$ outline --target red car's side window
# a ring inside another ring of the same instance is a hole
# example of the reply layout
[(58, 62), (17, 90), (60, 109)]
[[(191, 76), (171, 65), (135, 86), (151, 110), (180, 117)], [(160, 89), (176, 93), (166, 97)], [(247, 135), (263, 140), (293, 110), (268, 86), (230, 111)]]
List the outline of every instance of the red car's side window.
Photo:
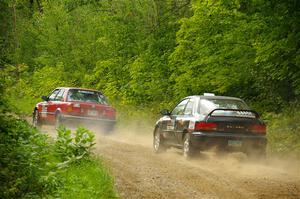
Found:
[(65, 90), (63, 89), (61, 89), (56, 96), (54, 100), (55, 101), (62, 101), (64, 94)]
[(57, 89), (53, 91), (49, 97), (49, 101), (54, 101), (57, 94), (58, 94), (60, 90), (58, 89)]

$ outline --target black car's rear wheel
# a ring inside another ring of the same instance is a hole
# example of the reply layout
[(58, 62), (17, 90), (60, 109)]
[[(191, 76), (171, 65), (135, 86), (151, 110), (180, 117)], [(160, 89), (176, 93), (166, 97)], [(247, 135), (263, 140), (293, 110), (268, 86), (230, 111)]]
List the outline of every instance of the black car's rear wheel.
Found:
[(184, 137), (183, 144), (183, 156), (187, 159), (188, 159), (192, 158), (195, 154), (195, 149), (192, 145), (190, 136), (187, 132)]
[(39, 114), (37, 110), (34, 110), (32, 124), (34, 127), (39, 128), (41, 127), (41, 122), (39, 116)]
[(157, 128), (154, 133), (153, 142), (153, 149), (155, 153), (160, 153), (165, 151), (166, 150), (166, 146), (165, 148), (163, 141), (164, 142), (163, 138), (162, 137), (159, 129)]

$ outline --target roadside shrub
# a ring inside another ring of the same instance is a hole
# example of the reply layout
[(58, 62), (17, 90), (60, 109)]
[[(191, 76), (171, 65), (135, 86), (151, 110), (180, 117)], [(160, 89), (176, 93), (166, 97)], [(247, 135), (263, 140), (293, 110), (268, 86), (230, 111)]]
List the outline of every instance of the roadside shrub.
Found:
[(95, 145), (94, 138), (94, 134), (90, 131), (84, 128), (80, 127), (76, 130), (74, 134), (69, 130), (62, 126), (57, 129), (58, 135), (55, 144), (55, 150), (58, 155), (58, 156), (63, 163), (60, 164), (60, 166), (65, 166), (70, 163), (78, 161), (82, 159), (86, 159), (90, 157), (92, 147)]
[(55, 144), (55, 151), (60, 162), (56, 165), (59, 172), (60, 185), (58, 189), (54, 192), (54, 196), (58, 198), (104, 198), (102, 199), (111, 198), (117, 198), (113, 188), (113, 181), (106, 168), (103, 167), (100, 160), (92, 156), (91, 153), (92, 148), (95, 144), (94, 134), (90, 131), (84, 128), (80, 127), (73, 133), (72, 131), (62, 126), (57, 129), (58, 135)]
[(100, 161), (91, 156), (91, 148), (95, 145), (93, 133), (83, 128), (79, 128), (73, 133), (69, 130), (63, 127), (58, 129), (58, 136), (55, 142), (46, 135), (31, 127), (27, 122), (12, 115), (0, 113), (0, 198), (34, 198), (47, 197), (70, 198), (70, 196), (77, 198), (115, 198), (112, 180), (108, 173), (99, 162)]

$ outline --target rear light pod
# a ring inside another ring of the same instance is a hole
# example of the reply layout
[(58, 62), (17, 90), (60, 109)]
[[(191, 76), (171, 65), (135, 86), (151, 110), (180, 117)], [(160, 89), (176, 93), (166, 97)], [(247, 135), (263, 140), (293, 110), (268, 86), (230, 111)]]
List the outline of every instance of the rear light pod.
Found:
[(201, 130), (208, 131), (217, 130), (217, 124), (212, 122), (196, 122), (195, 125), (195, 130)]
[(218, 127), (216, 123), (212, 122), (190, 122), (189, 128), (190, 130), (199, 131), (213, 131), (217, 130), (217, 126)]
[(266, 134), (266, 125), (264, 124), (255, 124), (251, 126), (250, 131), (254, 133), (262, 134)]

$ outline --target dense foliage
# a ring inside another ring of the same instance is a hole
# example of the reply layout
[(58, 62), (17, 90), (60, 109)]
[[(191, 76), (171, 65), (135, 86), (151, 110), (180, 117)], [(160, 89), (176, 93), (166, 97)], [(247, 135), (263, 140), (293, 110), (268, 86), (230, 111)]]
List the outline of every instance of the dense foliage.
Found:
[(74, 0), (46, 1), (7, 0), (1, 2), (2, 31), (0, 36), (2, 41), (1, 65), (4, 70), (7, 85), (12, 96), (33, 103), (33, 98), (45, 94), (58, 85), (82, 86), (100, 89), (116, 103), (143, 107), (164, 102), (175, 101), (183, 96), (211, 91), (218, 94), (238, 96), (250, 101), (262, 111), (280, 111), (284, 106), (300, 98), (300, 29), (300, 4), (298, 0), (280, 1), (254, 0), (250, 1), (238, 0), (233, 1), (221, 0), (216, 1), (204, 0), (199, 1), (181, 0), (173, 0), (161, 1), (157, 0), (123, 1)]
[[(1, 51), (0, 55), (1, 77), (10, 102), (26, 113), (32, 111), (33, 104), (57, 86), (75, 86), (95, 88), (103, 91), (118, 109), (121, 117), (127, 116), (128, 105), (142, 112), (147, 111), (155, 113), (163, 107), (170, 107), (183, 96), (214, 92), (219, 95), (226, 95), (240, 97), (261, 113), (271, 112), (279, 113), (300, 101), (300, 1), (296, 0), (139, 0), (60, 0), (56, 1), (36, 0), (5, 0), (0, 2), (0, 11), (1, 28), (0, 37)], [(299, 119), (294, 121), (299, 125)]]

